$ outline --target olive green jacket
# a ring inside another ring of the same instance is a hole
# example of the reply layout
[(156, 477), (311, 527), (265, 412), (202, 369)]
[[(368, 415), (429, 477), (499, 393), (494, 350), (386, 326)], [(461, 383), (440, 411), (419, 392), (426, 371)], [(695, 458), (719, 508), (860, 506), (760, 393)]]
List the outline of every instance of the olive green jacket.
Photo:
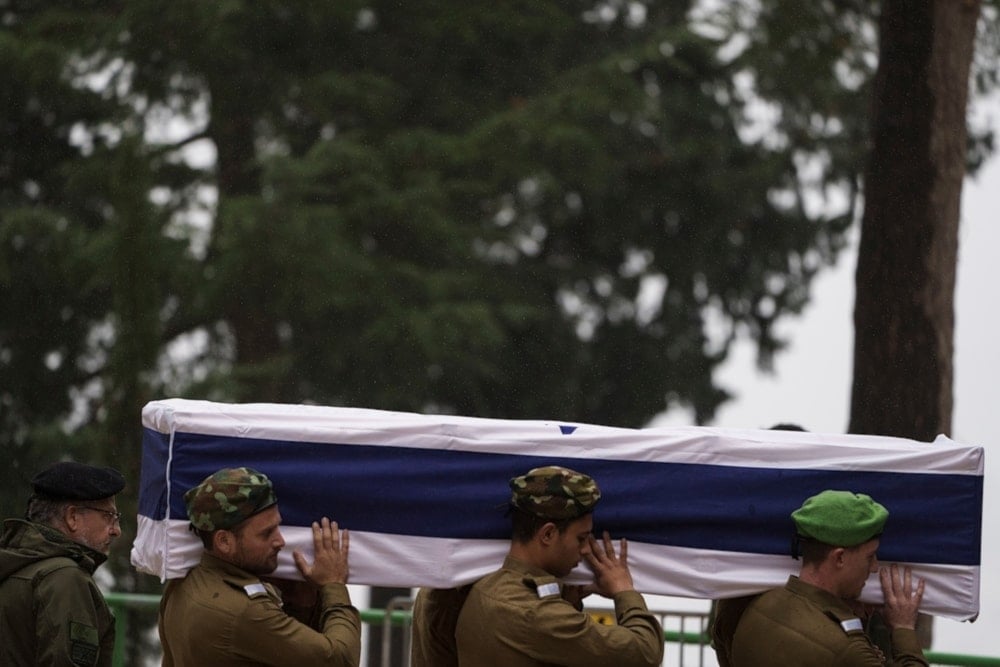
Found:
[(115, 634), (114, 618), (101, 592), (91, 577), (95, 569), (107, 559), (103, 554), (68, 539), (62, 533), (47, 526), (16, 519), (7, 519), (0, 537), (0, 665), (47, 667), (111, 666)]
[(843, 600), (826, 591), (801, 581), (798, 577), (791, 576), (785, 587), (767, 592), (750, 603), (740, 618), (732, 640), (731, 663), (734, 667), (757, 667), (762, 664), (771, 667), (881, 667), (886, 664), (895, 667), (927, 667), (915, 630), (895, 629), (892, 633), (892, 656), (885, 656), (873, 645), (865, 634), (861, 621)]
[(463, 667), (540, 667), (553, 666), (594, 667), (612, 665), (616, 667), (653, 667), (661, 664), (664, 648), (662, 629), (656, 617), (648, 611), (641, 595), (633, 590), (614, 595), (616, 625), (602, 625), (561, 597), (558, 581), (550, 575), (508, 556), (500, 570), (476, 582), (464, 603), (457, 622), (456, 635), (459, 665)]
[(715, 650), (719, 667), (732, 667), (732, 640), (741, 617), (748, 605), (754, 601), (761, 594), (753, 594), (745, 596), (714, 601), (710, 613), (709, 629), (712, 646)]
[(342, 584), (328, 584), (320, 588), (315, 629), (301, 622), (283, 610), (281, 596), (273, 586), (264, 583), (257, 577), (204, 551), (200, 562), (183, 578), (169, 581), (161, 598), (158, 626), (163, 653), (163, 667), (244, 667), (254, 665), (285, 665), (297, 667), (305, 665), (357, 666), (360, 661), (360, 615), (351, 604), (346, 586)]
[(421, 588), (416, 595), (412, 610), (411, 656), (410, 667), (458, 667), (458, 659), (455, 640), (455, 632), (458, 616), (472, 585), (468, 584), (457, 588), (443, 589)]

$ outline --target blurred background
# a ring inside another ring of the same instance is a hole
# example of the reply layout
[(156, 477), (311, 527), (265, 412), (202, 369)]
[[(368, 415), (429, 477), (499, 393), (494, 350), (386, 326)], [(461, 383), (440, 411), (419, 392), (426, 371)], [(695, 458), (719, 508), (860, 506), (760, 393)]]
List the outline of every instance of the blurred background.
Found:
[[(887, 434), (928, 441), (939, 433), (986, 447), (997, 433), (990, 414), (997, 363), (993, 259), (999, 178), (991, 160), (997, 123), (998, 0), (957, 2), (743, 0), (426, 2), (90, 2), (0, 0), (0, 454), (0, 507), (4, 516), (22, 515), (32, 473), (61, 456), (117, 466), (132, 482), (118, 505), (134, 517), (140, 455), (140, 408), (149, 400), (173, 396), (239, 402), (297, 402), (505, 418), (547, 418), (634, 427), (674, 423), (758, 427), (793, 421), (813, 431)], [(129, 568), (131, 525), (104, 570), (114, 591), (156, 594), (160, 583)], [(969, 652), (987, 624), (979, 620), (979, 635), (934, 628), (948, 650)], [(139, 622), (129, 636), (130, 652), (156, 651)], [(998, 511), (992, 486), (986, 497), (987, 514)]]

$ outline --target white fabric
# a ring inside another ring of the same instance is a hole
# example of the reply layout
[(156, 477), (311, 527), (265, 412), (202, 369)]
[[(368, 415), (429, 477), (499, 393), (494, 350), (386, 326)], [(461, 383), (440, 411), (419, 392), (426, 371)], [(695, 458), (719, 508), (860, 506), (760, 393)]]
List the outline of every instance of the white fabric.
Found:
[[(983, 448), (958, 444), (942, 436), (932, 445), (896, 438), (690, 427), (636, 430), (552, 421), (515, 421), (294, 405), (255, 404), (235, 405), (173, 399), (149, 403), (143, 411), (143, 426), (173, 438), (175, 433), (194, 433), (235, 438), (251, 438), (481, 452), (539, 455), (584, 459), (599, 457), (623, 460), (769, 468), (802, 468), (974, 475), (983, 476)], [(453, 539), (350, 531), (351, 584), (397, 587), (448, 587), (470, 582), (498, 568), (508, 550), (507, 540)], [(743, 595), (782, 585), (790, 574), (797, 573), (798, 562), (786, 556), (706, 550), (629, 541), (629, 563), (638, 590), (651, 594), (711, 599)], [(202, 548), (183, 517), (153, 518), (141, 515), (131, 561), (141, 571), (167, 579), (183, 576), (199, 560)], [(979, 608), (980, 567), (919, 563), (915, 572), (928, 581), (922, 611), (959, 620), (975, 618)], [(298, 578), (291, 551), (311, 552), (311, 530), (304, 526), (281, 526), (287, 545), (280, 555), (277, 577)], [(878, 603), (882, 597), (876, 574), (865, 588), (864, 601)], [(569, 581), (587, 581), (590, 572), (580, 567)], [(572, 438), (565, 437), (556, 427), (572, 428)]]

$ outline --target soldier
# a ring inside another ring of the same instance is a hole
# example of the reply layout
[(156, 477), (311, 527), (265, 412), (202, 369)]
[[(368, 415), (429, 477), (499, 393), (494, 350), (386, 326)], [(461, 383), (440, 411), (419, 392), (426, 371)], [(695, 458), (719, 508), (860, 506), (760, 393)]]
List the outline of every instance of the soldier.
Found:
[[(829, 490), (809, 498), (791, 515), (797, 531), (797, 551), (801, 550), (802, 564), (799, 576), (790, 576), (785, 587), (767, 592), (751, 602), (739, 619), (732, 641), (731, 662), (734, 667), (820, 665), (847, 667), (874, 667), (887, 664), (885, 656), (866, 636), (863, 620), (855, 613), (858, 598), (870, 574), (879, 571), (876, 552), (889, 511), (867, 495)], [(925, 585), (921, 578), (914, 587), (910, 568), (906, 567), (901, 577), (897, 564), (880, 570), (880, 582), (884, 596), (883, 619), (892, 628), (890, 666), (927, 666), (914, 629)]]
[(457, 649), (454, 635), (459, 613), (472, 586), (468, 584), (460, 587), (444, 589), (421, 588), (415, 598), (412, 611), (411, 656), (410, 667), (458, 667)]
[[(546, 466), (510, 480), (511, 494), (512, 539), (509, 551), (501, 569), (475, 582), (458, 616), (456, 631), (458, 664), (473, 667), (529, 667), (557, 665), (580, 667), (614, 664), (620, 667), (650, 667), (661, 664), (664, 649), (662, 630), (656, 618), (649, 613), (641, 595), (635, 591), (627, 562), (627, 543), (623, 538), (618, 555), (607, 532), (600, 543), (592, 536), (593, 510), (601, 495), (597, 485), (589, 476), (561, 467)], [(603, 626), (582, 611), (582, 597), (592, 589), (614, 600), (617, 625)], [(563, 587), (560, 583), (584, 558), (594, 572), (595, 582), (592, 587)]]
[[(184, 495), (190, 525), (206, 546), (200, 561), (184, 578), (169, 581), (160, 604), (159, 625), (164, 667), (203, 665), (218, 667), (258, 665), (358, 665), (360, 660), (360, 616), (350, 601), (347, 589), (349, 534), (325, 518), (312, 524), (315, 561), (311, 565), (299, 551), (293, 553), (295, 564), (308, 585), (296, 587), (315, 597), (317, 608), (287, 614), (279, 590), (260, 579), (276, 570), (278, 553), (285, 543), (279, 529), (281, 518), (272, 484), (265, 475), (246, 467), (219, 470)], [(301, 620), (315, 622), (312, 627)]]
[[(708, 625), (711, 638), (711, 644), (716, 653), (719, 667), (732, 667), (731, 651), (732, 645), (732, 638), (739, 620), (746, 607), (758, 597), (760, 593), (713, 601), (710, 609)], [(769, 427), (769, 430), (808, 432), (801, 425), (787, 422), (781, 422)]]
[(0, 542), (0, 665), (111, 666), (115, 634), (114, 618), (91, 575), (106, 560), (112, 541), (120, 535), (120, 516), (114, 498), (125, 487), (125, 480), (117, 470), (71, 462), (59, 462), (41, 471), (32, 479), (33, 495), (29, 498), (26, 520), (6, 519)]
[(732, 667), (732, 639), (741, 616), (749, 605), (762, 594), (753, 594), (740, 597), (714, 600), (710, 611), (708, 624), (711, 641), (711, 645), (715, 651), (719, 667)]

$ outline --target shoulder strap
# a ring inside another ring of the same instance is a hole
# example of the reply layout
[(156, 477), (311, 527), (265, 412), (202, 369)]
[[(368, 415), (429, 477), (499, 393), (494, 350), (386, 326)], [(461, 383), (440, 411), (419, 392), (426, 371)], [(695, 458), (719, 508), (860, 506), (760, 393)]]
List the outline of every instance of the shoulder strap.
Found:
[(64, 556), (51, 556), (27, 564), (20, 569), (10, 574), (8, 578), (12, 578), (16, 576), (27, 579), (31, 579), (33, 587), (38, 580), (58, 570), (68, 568), (79, 568), (78, 563), (72, 559)]
[(838, 623), (844, 632), (849, 635), (856, 634), (864, 634), (864, 628), (861, 619), (853, 615), (838, 613), (834, 610), (826, 609), (825, 614), (833, 620)]

